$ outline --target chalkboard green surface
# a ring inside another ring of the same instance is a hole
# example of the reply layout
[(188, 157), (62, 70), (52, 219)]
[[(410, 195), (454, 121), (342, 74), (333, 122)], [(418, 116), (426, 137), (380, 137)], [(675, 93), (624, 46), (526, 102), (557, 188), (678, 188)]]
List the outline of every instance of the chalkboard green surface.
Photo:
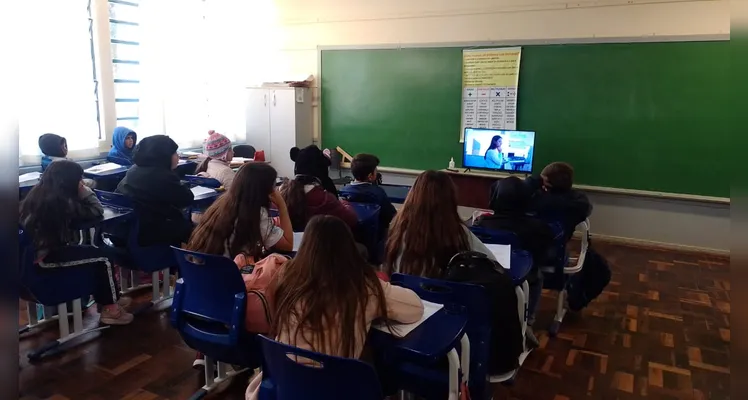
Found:
[[(535, 171), (552, 161), (567, 161), (575, 166), (577, 183), (597, 186), (713, 196), (729, 197), (727, 142), (730, 126), (728, 113), (729, 65), (728, 42), (669, 42), (657, 43), (552, 45), (523, 46), (518, 101), (518, 130), (536, 130)], [(460, 134), (462, 48), (405, 48), (401, 49), (325, 50), (321, 52), (321, 131), (323, 147), (340, 146), (351, 154), (366, 152), (378, 155), (383, 166), (417, 169), (445, 169), (451, 156), (459, 167), (462, 160)]]

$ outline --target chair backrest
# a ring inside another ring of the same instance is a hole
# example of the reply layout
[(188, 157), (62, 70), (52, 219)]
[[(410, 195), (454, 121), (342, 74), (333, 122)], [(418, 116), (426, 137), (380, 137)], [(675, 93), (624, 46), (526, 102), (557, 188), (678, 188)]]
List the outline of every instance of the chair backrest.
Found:
[(133, 205), (131, 199), (122, 194), (113, 192), (109, 192), (95, 189), (94, 191), (97, 197), (101, 203), (110, 206), (114, 208), (123, 208), (132, 209)]
[(263, 383), (260, 389), (260, 398), (272, 398), (276, 400), (308, 399), (313, 400), (347, 399), (370, 400), (382, 400), (383, 396), (377, 375), (372, 366), (359, 360), (336, 357), (318, 353), (283, 344), (260, 335), (263, 352)]
[(218, 188), (222, 186), (221, 182), (214, 178), (211, 178), (194, 175), (185, 175), (183, 179), (192, 185), (213, 188)]
[(234, 155), (238, 157), (249, 158), (254, 158), (255, 154), (256, 151), (254, 147), (250, 145), (237, 145), (233, 147), (233, 149)]
[(518, 237), (512, 232), (501, 230), (490, 229), (478, 226), (469, 226), (470, 231), (484, 243), (491, 244), (495, 244), (510, 245), (514, 247), (519, 247), (520, 243)]
[(139, 243), (140, 227), (139, 228), (140, 220), (136, 209), (132, 224), (129, 230), (127, 241), (127, 249), (132, 259), (134, 265), (141, 271), (150, 272), (158, 271), (177, 266), (173, 251), (168, 245), (161, 245), (141, 246)]
[(120, 157), (108, 155), (106, 159), (109, 162), (117, 164), (123, 166), (132, 166), (133, 164), (132, 160)]
[(201, 340), (219, 342), (224, 344), (235, 343), (244, 328), (244, 317), (246, 305), (246, 289), (240, 272), (233, 260), (222, 256), (204, 254), (172, 247), (179, 271), (178, 288), (173, 300), (171, 317), (173, 325), (183, 333), (185, 324), (195, 324), (206, 323), (199, 330), (205, 332), (206, 336)]
[(339, 197), (349, 202), (363, 203), (374, 204), (378, 204), (378, 200), (377, 196), (370, 192), (363, 192), (358, 190), (352, 185), (347, 185), (342, 187), (339, 191)]
[(370, 256), (377, 254), (377, 245), (379, 234), (379, 223), (380, 205), (374, 204), (349, 202), (356, 213), (359, 221), (357, 228), (354, 231), (354, 235), (357, 241), (365, 246)]
[(73, 268), (50, 268), (42, 273), (39, 266), (35, 262), (36, 250), (33, 245), (32, 237), (19, 225), (19, 263), (20, 293), (22, 298), (51, 306), (79, 298), (88, 296), (92, 293), (95, 282), (94, 265), (80, 266)]

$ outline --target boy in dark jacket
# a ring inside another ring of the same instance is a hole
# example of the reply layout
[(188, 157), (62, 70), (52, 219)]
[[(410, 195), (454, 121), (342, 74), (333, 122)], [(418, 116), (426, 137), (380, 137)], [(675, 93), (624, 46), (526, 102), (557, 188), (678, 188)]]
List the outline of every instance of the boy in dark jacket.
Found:
[(178, 175), (174, 172), (179, 160), (177, 153), (178, 145), (166, 135), (157, 135), (145, 138), (136, 146), (133, 155), (134, 166), (128, 170), (126, 176), (118, 185), (117, 191), (132, 199), (140, 222), (138, 238), (141, 245), (179, 245), (189, 239), (193, 226), (184, 216), (183, 209), (191, 205), (194, 197), (188, 186), (182, 184)]
[(396, 210), (383, 189), (374, 183), (378, 180), (377, 168), (380, 161), (376, 156), (369, 154), (358, 154), (353, 159), (351, 163), (351, 171), (355, 181), (341, 189), (341, 196), (349, 197), (350, 201), (376, 204), (380, 206), (379, 235), (379, 239), (383, 239), (385, 236), (390, 223), (396, 214)]
[(534, 212), (541, 218), (551, 220), (557, 220), (562, 224), (566, 241), (570, 240), (577, 225), (589, 217), (592, 211), (592, 206), (585, 194), (572, 189), (574, 170), (570, 164), (562, 162), (553, 162), (544, 168), (539, 177), (528, 177), (526, 181), (533, 193), (528, 210)]
[(531, 329), (542, 291), (542, 276), (539, 267), (548, 263), (554, 239), (554, 234), (547, 222), (527, 215), (526, 213), (531, 194), (528, 188), (518, 177), (512, 176), (498, 181), (491, 188), (490, 208), (494, 211), (493, 215), (480, 217), (476, 222), (478, 226), (489, 229), (506, 231), (514, 233), (518, 240), (520, 248), (529, 252), (533, 259), (533, 267), (527, 278), (530, 288), (528, 303), (528, 329), (526, 337), (532, 345), (537, 346), (538, 342), (534, 336)]

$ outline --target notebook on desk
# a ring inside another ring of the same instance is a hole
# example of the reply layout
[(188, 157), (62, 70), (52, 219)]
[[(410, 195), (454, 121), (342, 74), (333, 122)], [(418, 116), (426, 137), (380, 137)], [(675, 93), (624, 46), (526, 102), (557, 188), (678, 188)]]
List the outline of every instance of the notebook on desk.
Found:
[(41, 174), (40, 172), (30, 172), (20, 175), (19, 176), (19, 185), (20, 183), (31, 182), (37, 180), (40, 178)]
[(90, 173), (98, 173), (115, 170), (121, 168), (122, 168), (122, 166), (118, 164), (109, 162), (110, 163), (107, 163), (96, 165), (85, 170), (85, 172)]
[[(393, 334), (399, 337), (404, 337), (419, 326), (438, 311), (444, 307), (443, 304), (434, 303), (423, 300), (422, 301), (424, 308), (423, 316), (419, 321), (409, 324), (392, 323), (391, 325)], [(390, 331), (385, 324), (379, 323), (381, 324), (373, 325), (374, 328), (386, 333), (390, 333)]]
[(192, 192), (194, 197), (198, 197), (198, 196), (207, 194), (211, 194), (216, 192), (216, 190), (211, 188), (200, 186), (195, 186), (190, 189)]
[(492, 252), (496, 259), (501, 265), (505, 269), (510, 269), (511, 259), (511, 245), (488, 244), (484, 245)]

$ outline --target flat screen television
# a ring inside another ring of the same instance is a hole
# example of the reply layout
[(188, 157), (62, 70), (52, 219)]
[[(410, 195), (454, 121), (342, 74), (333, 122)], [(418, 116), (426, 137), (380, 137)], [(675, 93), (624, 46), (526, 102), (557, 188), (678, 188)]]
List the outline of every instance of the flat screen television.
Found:
[(510, 172), (518, 172), (532, 174), (535, 132), (527, 131), (497, 130), (493, 129), (465, 128), (464, 137), (463, 168)]

